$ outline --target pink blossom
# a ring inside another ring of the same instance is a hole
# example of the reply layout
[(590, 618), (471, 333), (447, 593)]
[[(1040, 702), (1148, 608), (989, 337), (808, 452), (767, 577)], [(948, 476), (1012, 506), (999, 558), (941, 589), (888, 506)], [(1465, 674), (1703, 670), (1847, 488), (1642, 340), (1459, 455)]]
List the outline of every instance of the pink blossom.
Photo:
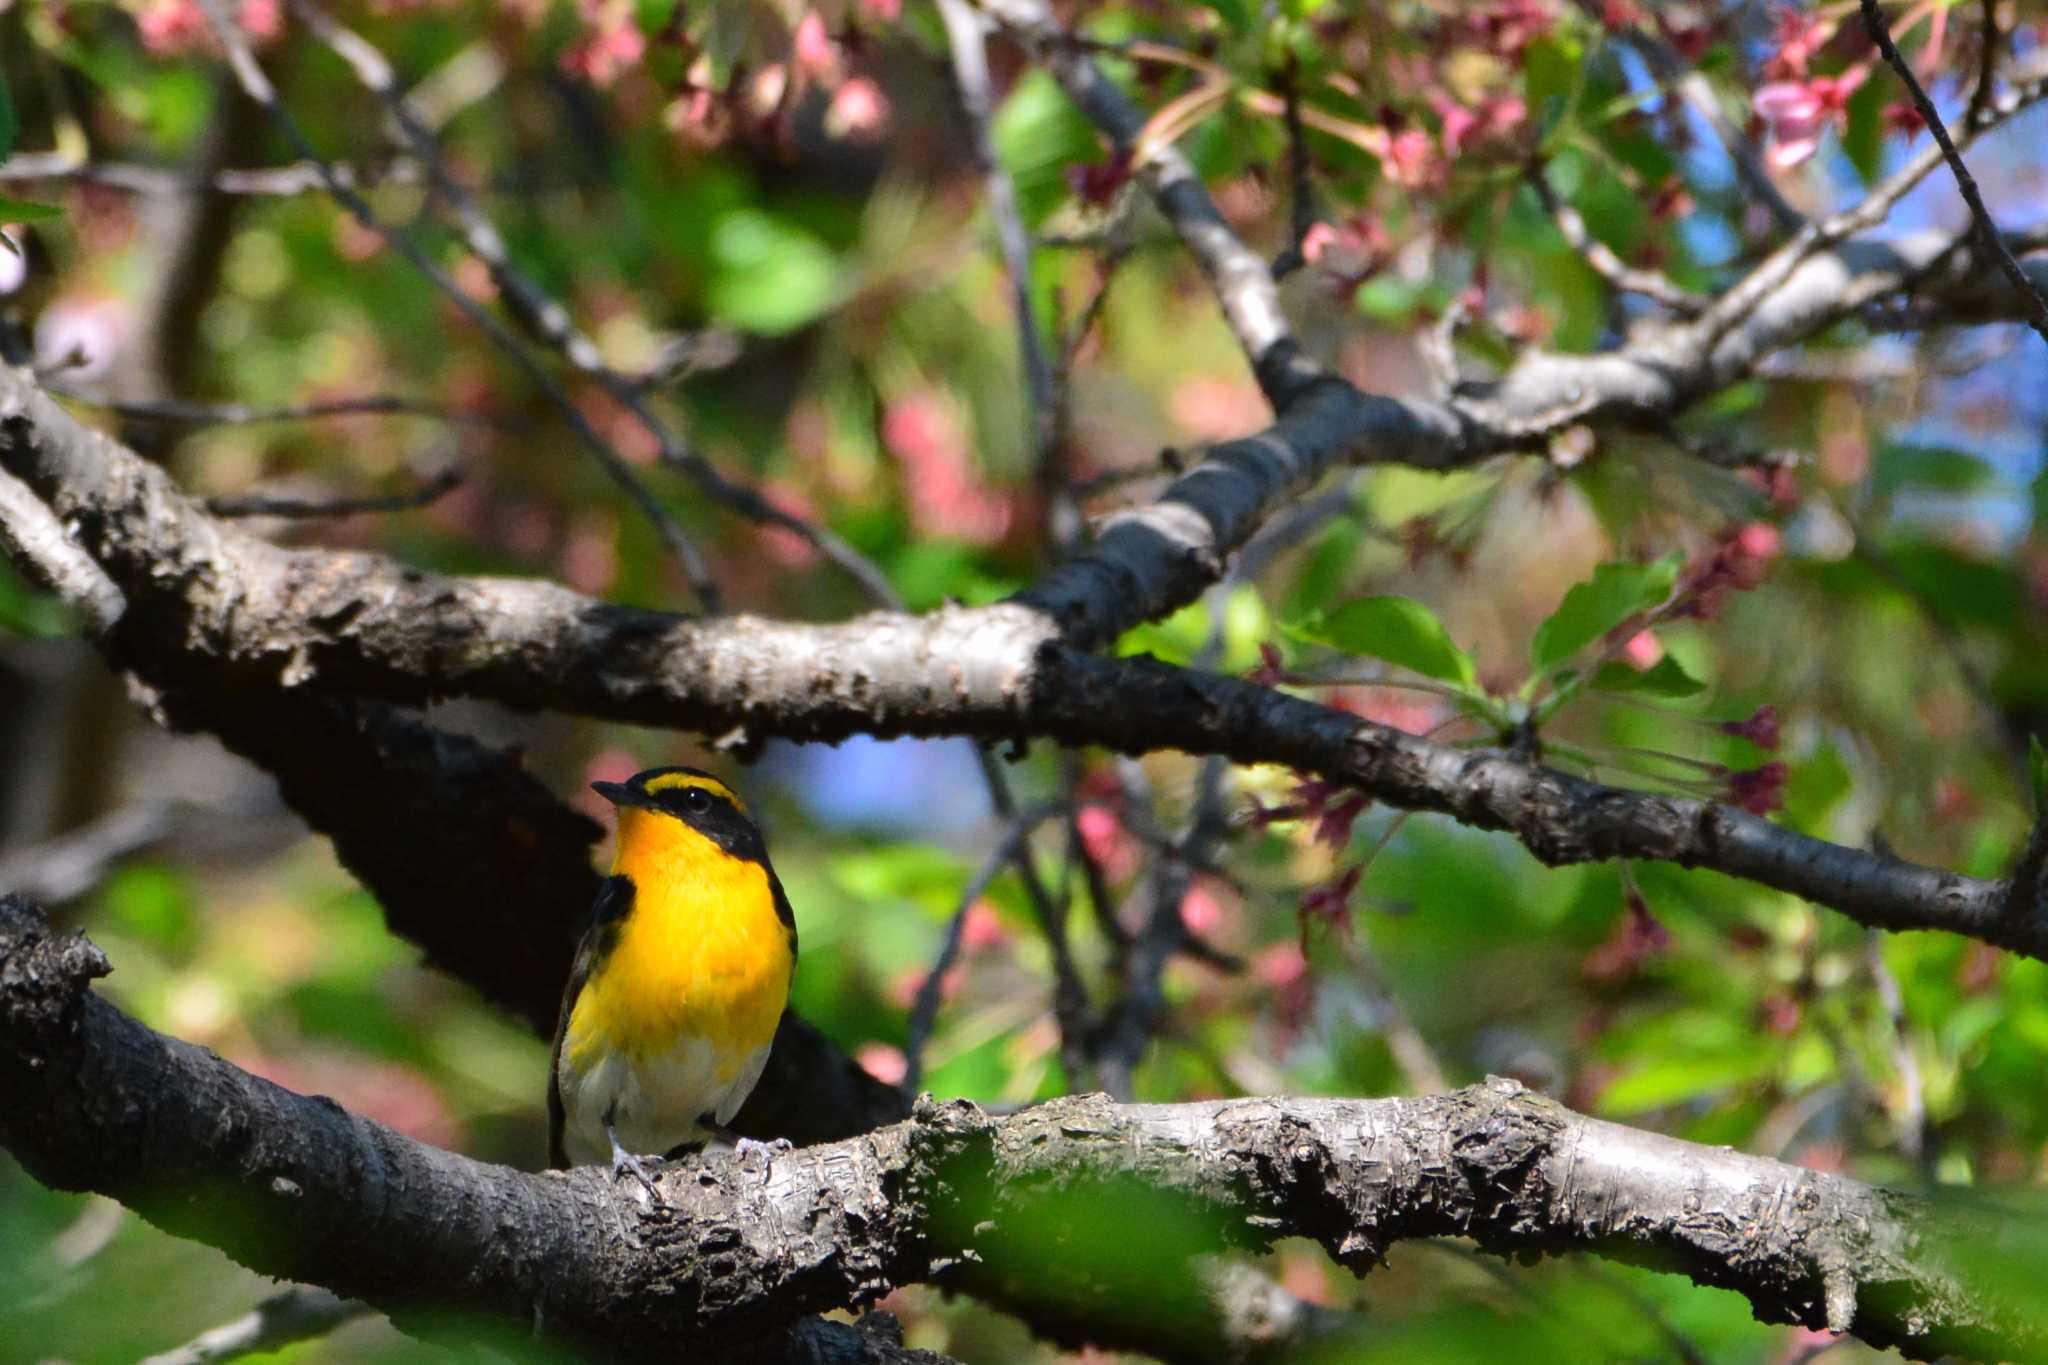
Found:
[(1341, 930), (1349, 927), (1350, 918), (1349, 901), (1361, 878), (1364, 869), (1362, 864), (1353, 864), (1326, 883), (1312, 888), (1302, 896), (1300, 911), (1306, 930), (1306, 921), (1319, 920)]
[(1317, 222), (1303, 235), (1301, 247), (1303, 259), (1317, 270), (1336, 279), (1355, 286), (1381, 270), (1392, 253), (1392, 241), (1377, 221), (1359, 216), (1340, 224)]
[(908, 1061), (901, 1049), (883, 1042), (871, 1042), (861, 1045), (854, 1053), (855, 1060), (867, 1073), (885, 1085), (900, 1085), (908, 1074)]
[(126, 312), (114, 302), (73, 297), (58, 300), (43, 310), (35, 325), (33, 352), (38, 371), (61, 372), (66, 383), (92, 383), (109, 374), (124, 337)]
[(1137, 869), (1140, 857), (1136, 841), (1124, 830), (1122, 822), (1114, 810), (1098, 803), (1082, 806), (1075, 816), (1075, 826), (1087, 854), (1102, 870), (1106, 878), (1113, 882), (1122, 880)]
[(1663, 648), (1653, 631), (1645, 629), (1634, 633), (1623, 647), (1621, 656), (1630, 665), (1640, 671), (1645, 671), (1655, 666), (1664, 656)]
[(1786, 170), (1803, 163), (1816, 152), (1821, 134), (1830, 126), (1837, 126), (1845, 120), (1847, 100), (1868, 76), (1868, 66), (1856, 66), (1836, 77), (1820, 76), (1801, 81), (1775, 81), (1758, 88), (1753, 98), (1753, 110), (1766, 126), (1765, 160), (1775, 169)]
[(994, 906), (985, 899), (974, 902), (968, 909), (962, 925), (961, 947), (968, 953), (984, 951), (1003, 945), (1009, 940), (1009, 934)]
[(885, 23), (893, 23), (901, 17), (901, 0), (860, 0), (860, 9), (870, 19)]
[(1083, 203), (1093, 207), (1107, 206), (1129, 179), (1133, 168), (1128, 152), (1118, 151), (1109, 161), (1067, 167), (1066, 175), (1070, 188)]
[(1391, 135), (1383, 162), (1384, 173), (1396, 184), (1409, 189), (1430, 187), (1442, 178), (1447, 168), (1437, 154), (1435, 146), (1427, 133), (1417, 128), (1408, 128)]
[(1455, 158), (1472, 145), (1487, 141), (1504, 139), (1527, 119), (1527, 105), (1520, 97), (1512, 95), (1491, 95), (1475, 110), (1466, 108), (1439, 90), (1431, 94), (1431, 103), (1441, 119), (1441, 140), (1445, 153)]
[(1271, 687), (1298, 681), (1284, 669), (1284, 659), (1278, 647), (1269, 642), (1261, 642), (1258, 647), (1262, 662), (1246, 674), (1247, 680), (1262, 686)]
[(1806, 76), (1810, 60), (1833, 35), (1836, 26), (1831, 22), (1805, 14), (1789, 5), (1779, 5), (1774, 10), (1773, 54), (1766, 66), (1767, 74), (1795, 81)]
[(1723, 791), (1723, 799), (1758, 816), (1766, 816), (1783, 806), (1788, 775), (1787, 765), (1780, 761), (1773, 761), (1752, 769), (1728, 774)]
[(260, 43), (276, 39), (282, 35), (284, 26), (281, 0), (243, 0), (239, 16), (240, 25), (250, 37)]
[(1222, 904), (1213, 891), (1198, 881), (1185, 894), (1179, 907), (1179, 915), (1183, 925), (1190, 933), (1206, 938), (1222, 926), (1224, 915)]
[(907, 469), (906, 490), (911, 521), (920, 532), (975, 541), (992, 541), (1002, 536), (1010, 526), (1012, 511), (1009, 501), (983, 485), (975, 474), (966, 436), (947, 406), (930, 391), (919, 391), (891, 403), (883, 415), (882, 432), (884, 443)]
[(664, 125), (685, 144), (708, 149), (720, 145), (730, 133), (732, 122), (729, 108), (711, 91), (703, 89), (688, 90), (671, 101), (663, 112)]
[(1631, 889), (1625, 899), (1625, 913), (1608, 939), (1588, 954), (1581, 964), (1581, 972), (1592, 981), (1612, 984), (1630, 978), (1651, 958), (1665, 951), (1670, 943), (1669, 931), (1653, 915), (1641, 894)]
[(1909, 100), (1900, 100), (1887, 105), (1882, 112), (1883, 123), (1889, 131), (1912, 135), (1924, 130), (1927, 125), (1917, 106)]
[(879, 135), (887, 124), (891, 111), (891, 102), (875, 82), (865, 77), (858, 77), (844, 82), (834, 94), (825, 117), (825, 129), (832, 137), (870, 140)]
[(828, 34), (823, 18), (816, 10), (811, 10), (798, 23), (793, 40), (794, 64), (801, 74), (828, 84), (836, 81), (840, 73), (840, 57), (838, 45)]
[(627, 16), (600, 28), (563, 55), (562, 62), (565, 69), (584, 78), (599, 88), (609, 88), (623, 75), (640, 64), (646, 54), (646, 39), (634, 22)]
[(136, 18), (137, 30), (145, 50), (154, 55), (167, 57), (193, 48), (206, 31), (207, 18), (197, 0), (148, 0)]
[(1781, 739), (1780, 723), (1774, 705), (1764, 703), (1747, 720), (1722, 722), (1717, 727), (1722, 733), (1747, 740), (1768, 751), (1775, 751), (1779, 746)]

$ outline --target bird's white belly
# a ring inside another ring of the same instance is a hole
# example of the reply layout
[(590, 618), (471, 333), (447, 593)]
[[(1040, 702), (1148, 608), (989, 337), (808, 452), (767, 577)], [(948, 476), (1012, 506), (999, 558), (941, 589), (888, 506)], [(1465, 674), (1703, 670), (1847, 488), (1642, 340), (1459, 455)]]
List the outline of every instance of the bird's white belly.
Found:
[(622, 1147), (634, 1155), (663, 1155), (680, 1145), (701, 1143), (713, 1135), (702, 1123), (706, 1116), (721, 1126), (733, 1116), (757, 1083), (770, 1049), (765, 1046), (751, 1052), (738, 1068), (721, 1081), (718, 1051), (708, 1038), (683, 1037), (659, 1053), (636, 1056), (623, 1051), (607, 1051), (586, 1069), (575, 1068), (565, 1054), (559, 1076), (565, 1114), (564, 1147), (573, 1165), (609, 1163), (612, 1151), (605, 1129), (608, 1115)]

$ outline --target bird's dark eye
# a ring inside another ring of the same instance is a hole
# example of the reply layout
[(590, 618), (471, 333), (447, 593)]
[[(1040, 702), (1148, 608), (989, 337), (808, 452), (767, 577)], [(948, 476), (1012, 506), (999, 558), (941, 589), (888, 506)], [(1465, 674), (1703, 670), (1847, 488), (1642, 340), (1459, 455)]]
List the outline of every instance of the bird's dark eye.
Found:
[(713, 801), (709, 793), (699, 787), (686, 790), (683, 796), (683, 803), (686, 809), (693, 813), (705, 813), (711, 809)]

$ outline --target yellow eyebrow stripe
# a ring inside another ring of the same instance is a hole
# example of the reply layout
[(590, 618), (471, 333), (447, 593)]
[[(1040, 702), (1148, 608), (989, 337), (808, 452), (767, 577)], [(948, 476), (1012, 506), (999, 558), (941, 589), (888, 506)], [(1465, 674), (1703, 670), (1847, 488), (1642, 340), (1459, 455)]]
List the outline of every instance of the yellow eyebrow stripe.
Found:
[(645, 790), (650, 796), (665, 791), (698, 788), (729, 802), (742, 814), (747, 814), (747, 807), (740, 797), (721, 781), (708, 776), (685, 773), (669, 773), (654, 778), (645, 783)]

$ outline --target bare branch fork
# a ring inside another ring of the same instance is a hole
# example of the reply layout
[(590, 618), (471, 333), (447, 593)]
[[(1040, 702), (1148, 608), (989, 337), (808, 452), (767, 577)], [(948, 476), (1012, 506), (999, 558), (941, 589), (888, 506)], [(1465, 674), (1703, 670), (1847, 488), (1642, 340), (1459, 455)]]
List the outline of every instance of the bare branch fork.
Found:
[[(781, 1339), (800, 1315), (868, 1303), (894, 1285), (923, 1281), (1057, 1312), (1071, 1277), (1171, 1298), (1193, 1255), (1306, 1235), (1361, 1274), (1404, 1238), (1456, 1235), (1503, 1255), (1581, 1251), (1652, 1264), (1743, 1293), (1761, 1318), (1843, 1331), (1926, 1358), (1945, 1352), (2020, 1360), (2048, 1359), (2048, 1323), (2029, 1296), (1981, 1290), (1956, 1270), (1964, 1245), (2038, 1265), (2025, 1222), (1990, 1209), (1951, 1207), (1826, 1174), (1591, 1120), (1503, 1081), (1416, 1100), (1257, 1099), (1128, 1106), (1085, 1095), (993, 1120), (969, 1104), (922, 1101), (908, 1123), (772, 1158), (706, 1157), (663, 1176), (664, 1209), (646, 1216), (597, 1169), (527, 1175), (421, 1145), (325, 1099), (298, 1096), (133, 1021), (87, 989), (109, 966), (87, 940), (51, 934), (29, 906), (0, 899), (0, 1084), (18, 1101), (0, 1109), (0, 1141), (45, 1184), (108, 1193), (174, 1232), (210, 1241), (255, 1270), (328, 1287), (430, 1332), (429, 1310), (452, 1311), (631, 1358)], [(1098, 1250), (1070, 1246), (1057, 1264), (1031, 1258), (1035, 1220), (1107, 1199), (1154, 1210), (1157, 1256), (1134, 1258), (1123, 1230)], [(1082, 1306), (1062, 1325), (1067, 1339), (1123, 1344), (1113, 1313), (1090, 1319)]]
[[(1970, 212), (1980, 246), (2010, 281), (2022, 305), (2029, 325), (2048, 343), (2048, 300), (2010, 252), (1987, 208), (1976, 183), (1930, 97), (1898, 49), (1877, 0), (1860, 0), (1863, 23), (1886, 61), (1904, 83), (1918, 113), (1933, 136), (1951, 170)], [(1986, 55), (1983, 70), (1968, 113), (1968, 121), (1974, 125), (1983, 105), (1989, 101), (1997, 40), (1995, 23), (1987, 22), (1985, 35)]]

